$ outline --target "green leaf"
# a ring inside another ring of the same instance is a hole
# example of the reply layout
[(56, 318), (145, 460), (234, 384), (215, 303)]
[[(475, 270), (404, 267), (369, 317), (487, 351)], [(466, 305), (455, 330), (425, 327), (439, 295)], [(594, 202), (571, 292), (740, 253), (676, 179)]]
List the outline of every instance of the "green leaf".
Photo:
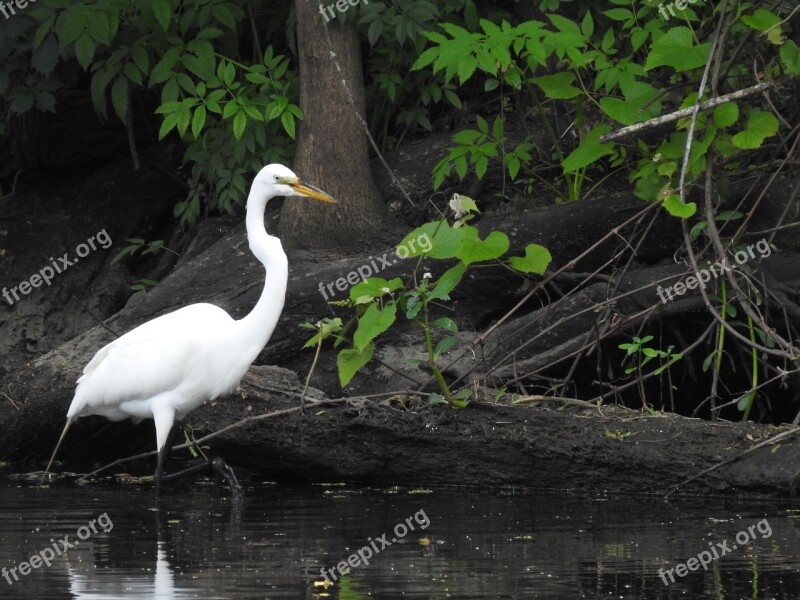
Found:
[(234, 32), (236, 29), (236, 21), (235, 16), (231, 9), (229, 4), (214, 4), (212, 7), (212, 13), (217, 20), (228, 27)]
[(708, 227), (708, 220), (701, 220), (692, 227), (690, 231), (690, 239), (693, 240), (697, 239), (700, 234)]
[(738, 105), (732, 101), (715, 107), (713, 114), (713, 118), (714, 126), (720, 129), (734, 125), (739, 117), (739, 112)]
[(455, 322), (451, 319), (447, 317), (443, 317), (434, 321), (433, 325), (454, 333), (458, 332), (458, 328)]
[(136, 46), (131, 49), (131, 57), (136, 65), (142, 73), (147, 73), (149, 69), (149, 58), (146, 50), (140, 46)]
[(343, 388), (348, 385), (355, 374), (365, 365), (371, 360), (375, 348), (374, 344), (369, 344), (362, 352), (355, 349), (346, 349), (341, 351), (337, 357), (337, 363), (339, 374), (340, 383)]
[(787, 40), (780, 48), (780, 56), (782, 61), (786, 68), (787, 72), (791, 75), (796, 75), (800, 74), (800, 47), (792, 40)]
[(480, 240), (477, 228), (471, 227), (460, 228), (464, 233), (461, 247), (456, 256), (462, 260), (465, 265), (469, 265), (473, 263), (496, 259), (500, 257), (508, 251), (509, 245), (509, 239), (505, 233), (498, 231), (491, 231), (485, 240)]
[(179, 112), (173, 112), (173, 113), (166, 114), (159, 131), (159, 139), (163, 139), (171, 130), (177, 126)]
[(742, 149), (754, 149), (759, 148), (767, 137), (772, 137), (777, 133), (779, 126), (777, 119), (771, 113), (759, 110), (755, 110), (749, 117), (747, 127), (744, 131), (740, 132), (733, 136), (732, 141), (735, 147)]
[(367, 297), (370, 301), (380, 297), (403, 287), (400, 277), (389, 280), (377, 277), (369, 277), (369, 278), (357, 284), (351, 288), (349, 296), (352, 301), (356, 302), (362, 298)]
[(471, 397), (473, 391), (469, 388), (463, 388), (456, 393), (452, 397), (457, 400), (465, 400)]
[[(398, 256), (405, 258), (411, 258), (425, 254), (433, 258), (439, 259), (454, 258), (461, 248), (464, 235), (464, 229), (454, 229), (447, 223), (443, 221), (435, 221), (424, 224), (411, 232), (397, 245)], [(419, 244), (419, 240), (428, 240), (425, 245)]]
[(739, 398), (737, 405), (737, 409), (742, 412), (745, 412), (749, 410), (755, 398), (755, 393), (756, 392), (752, 391)]
[(712, 362), (716, 355), (716, 350), (708, 354), (706, 358), (705, 358), (703, 362), (702, 367), (703, 372), (707, 372), (710, 367)]
[(205, 106), (199, 106), (195, 111), (193, 116), (192, 123), (192, 134), (195, 139), (199, 138), (201, 132), (206, 120), (207, 112)]
[(457, 342), (457, 338), (454, 336), (449, 336), (442, 339), (437, 345), (434, 350), (434, 359), (438, 357), (445, 352), (451, 348)]
[(90, 64), (94, 55), (96, 47), (94, 41), (88, 33), (84, 33), (75, 41), (75, 55), (80, 65), (86, 70)]
[(111, 90), (112, 104), (116, 113), (121, 120), (125, 123), (128, 107), (128, 82), (126, 78), (121, 76), (115, 80)]
[(353, 340), (355, 348), (360, 351), (364, 350), (371, 341), (376, 337), (388, 329), (396, 321), (396, 303), (390, 302), (382, 310), (377, 303), (372, 303), (358, 321), (358, 326), (353, 336)]
[(86, 25), (85, 20), (82, 14), (74, 10), (67, 10), (60, 15), (56, 24), (56, 30), (58, 37), (60, 47), (64, 49), (70, 44), (76, 41), (86, 29)]
[(692, 202), (685, 204), (681, 202), (680, 197), (676, 194), (671, 194), (664, 200), (663, 205), (672, 216), (683, 218), (688, 218), (694, 215), (696, 211), (696, 203)]
[(692, 31), (686, 27), (673, 27), (653, 44), (645, 65), (645, 70), (648, 71), (660, 66), (669, 66), (678, 71), (684, 71), (704, 66), (708, 60), (712, 44), (705, 43), (698, 46), (694, 46), (694, 37)]
[(738, 211), (732, 210), (728, 210), (719, 213), (715, 218), (715, 221), (723, 222), (734, 221), (739, 220), (743, 218), (744, 214)]
[(241, 111), (237, 112), (233, 120), (233, 129), (234, 135), (237, 141), (241, 139), (247, 124), (247, 118), (244, 111), (239, 110)]
[(557, 99), (571, 99), (581, 94), (581, 90), (571, 85), (575, 80), (575, 75), (571, 72), (568, 71), (560, 73), (533, 78), (532, 82), (542, 89), (544, 93), (548, 98)]
[(627, 21), (633, 18), (633, 14), (630, 10), (621, 8), (616, 8), (604, 11), (603, 10), (603, 14), (616, 21)]
[(166, 33), (168, 31), (171, 15), (171, 9), (168, 0), (151, 0), (150, 5), (152, 8), (155, 18)]
[(428, 405), (448, 404), (442, 395), (437, 393), (431, 393), (428, 398)]
[(610, 142), (601, 143), (599, 140), (600, 137), (611, 130), (611, 125), (600, 125), (589, 132), (579, 147), (563, 160), (562, 166), (564, 173), (569, 173), (574, 172), (596, 161), (603, 156), (613, 153), (614, 143)]
[(517, 270), (526, 273), (536, 273), (542, 276), (552, 260), (550, 252), (544, 247), (540, 245), (531, 243), (527, 245), (525, 249), (525, 257), (510, 257), (509, 262), (512, 267)]
[(281, 122), (287, 134), (293, 139), (295, 139), (296, 132), (295, 125), (295, 117), (288, 111), (284, 111), (281, 116)]
[(754, 29), (762, 32), (779, 23), (781, 20), (778, 16), (764, 9), (756, 9), (752, 15), (743, 15), (740, 20), (750, 27)]
[(587, 38), (591, 37), (594, 32), (595, 27), (591, 12), (587, 10), (586, 14), (582, 22), (581, 31)]
[(645, 82), (634, 82), (622, 88), (626, 100), (610, 97), (601, 98), (600, 103), (605, 113), (624, 125), (630, 125), (659, 116), (661, 109), (661, 104), (660, 100), (653, 101), (663, 92)]
[(437, 299), (442, 300), (449, 300), (449, 295), (458, 284), (466, 271), (467, 267), (463, 262), (459, 263), (445, 272), (439, 279), (433, 289), (428, 295), (429, 300)]

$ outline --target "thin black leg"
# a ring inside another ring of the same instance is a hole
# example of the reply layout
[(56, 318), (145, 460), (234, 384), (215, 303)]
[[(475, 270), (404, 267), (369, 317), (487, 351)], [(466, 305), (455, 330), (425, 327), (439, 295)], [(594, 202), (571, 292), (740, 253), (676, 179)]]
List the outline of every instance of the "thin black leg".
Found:
[(157, 499), (160, 497), (161, 482), (162, 482), (164, 468), (165, 456), (170, 446), (166, 445), (158, 451), (157, 464), (155, 474), (155, 495)]
[(155, 495), (157, 499), (160, 496), (161, 484), (164, 478), (164, 472), (166, 463), (171, 451), (171, 449), (174, 444), (174, 440), (177, 433), (181, 428), (182, 424), (180, 423), (175, 423), (172, 427), (168, 435), (164, 447), (160, 449), (158, 453), (156, 470), (155, 475)]

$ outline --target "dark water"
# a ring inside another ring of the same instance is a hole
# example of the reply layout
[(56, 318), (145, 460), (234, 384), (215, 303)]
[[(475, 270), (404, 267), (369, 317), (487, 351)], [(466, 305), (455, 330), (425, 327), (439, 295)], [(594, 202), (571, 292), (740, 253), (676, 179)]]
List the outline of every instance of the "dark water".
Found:
[[(683, 599), (800, 598), (800, 512), (789, 502), (739, 502), (728, 499), (679, 499), (668, 503), (654, 498), (587, 497), (565, 493), (518, 493), (456, 489), (376, 489), (337, 485), (289, 486), (251, 480), (242, 510), (234, 510), (223, 496), (225, 489), (210, 481), (197, 481), (170, 488), (158, 511), (150, 487), (115, 485), (36, 487), (5, 479), (0, 482), (0, 567), (7, 569), (0, 579), (0, 598), (49, 599), (89, 599), (288, 598), (357, 600), (367, 598), (658, 598)], [(674, 567), (725, 541), (730, 553), (666, 586), (658, 571)], [(343, 576), (334, 567), (364, 546), (369, 565), (360, 564)], [(36, 553), (50, 561), (22, 576), (20, 564)], [(333, 567), (336, 581), (328, 586), (319, 569)], [(737, 533), (748, 542), (733, 550)], [(75, 546), (59, 556), (64, 539)], [(383, 533), (386, 541), (397, 540), (381, 550)], [(17, 582), (9, 571), (16, 566)]]

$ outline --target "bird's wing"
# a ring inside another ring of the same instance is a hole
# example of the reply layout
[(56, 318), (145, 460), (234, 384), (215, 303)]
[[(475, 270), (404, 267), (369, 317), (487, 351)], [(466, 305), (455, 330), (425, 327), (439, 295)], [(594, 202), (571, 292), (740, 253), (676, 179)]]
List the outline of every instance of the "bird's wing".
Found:
[(78, 382), (75, 396), (68, 412), (68, 417), (91, 413), (90, 408), (115, 406), (128, 400), (149, 399), (160, 393), (176, 389), (191, 371), (193, 358), (198, 354), (199, 346), (210, 338), (209, 333), (219, 327), (231, 323), (232, 319), (221, 308), (208, 304), (196, 304), (162, 316), (143, 324), (100, 349), (86, 366)]

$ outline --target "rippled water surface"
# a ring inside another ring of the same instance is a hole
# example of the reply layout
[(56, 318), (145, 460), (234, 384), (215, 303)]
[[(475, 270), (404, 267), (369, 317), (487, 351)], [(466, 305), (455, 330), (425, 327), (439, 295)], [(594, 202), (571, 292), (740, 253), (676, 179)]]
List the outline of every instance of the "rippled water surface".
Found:
[[(0, 488), (0, 598), (41, 599), (89, 599), (336, 598), (352, 600), (367, 598), (671, 598), (680, 599), (800, 598), (800, 512), (789, 502), (677, 499), (668, 503), (654, 498), (586, 497), (577, 494), (455, 489), (379, 489), (339, 485), (292, 486), (250, 480), (245, 503), (237, 511), (225, 497), (226, 489), (209, 480), (170, 486), (158, 509), (150, 487), (119, 485), (36, 487), (3, 477)], [(692, 572), (665, 585), (660, 573), (701, 554), (729, 552)], [(23, 576), (24, 563), (37, 554), (49, 560)], [(345, 569), (348, 556), (354, 565), (344, 576), (335, 567)], [(352, 555), (360, 549), (369, 564)], [(333, 569), (326, 582), (320, 569)]]

